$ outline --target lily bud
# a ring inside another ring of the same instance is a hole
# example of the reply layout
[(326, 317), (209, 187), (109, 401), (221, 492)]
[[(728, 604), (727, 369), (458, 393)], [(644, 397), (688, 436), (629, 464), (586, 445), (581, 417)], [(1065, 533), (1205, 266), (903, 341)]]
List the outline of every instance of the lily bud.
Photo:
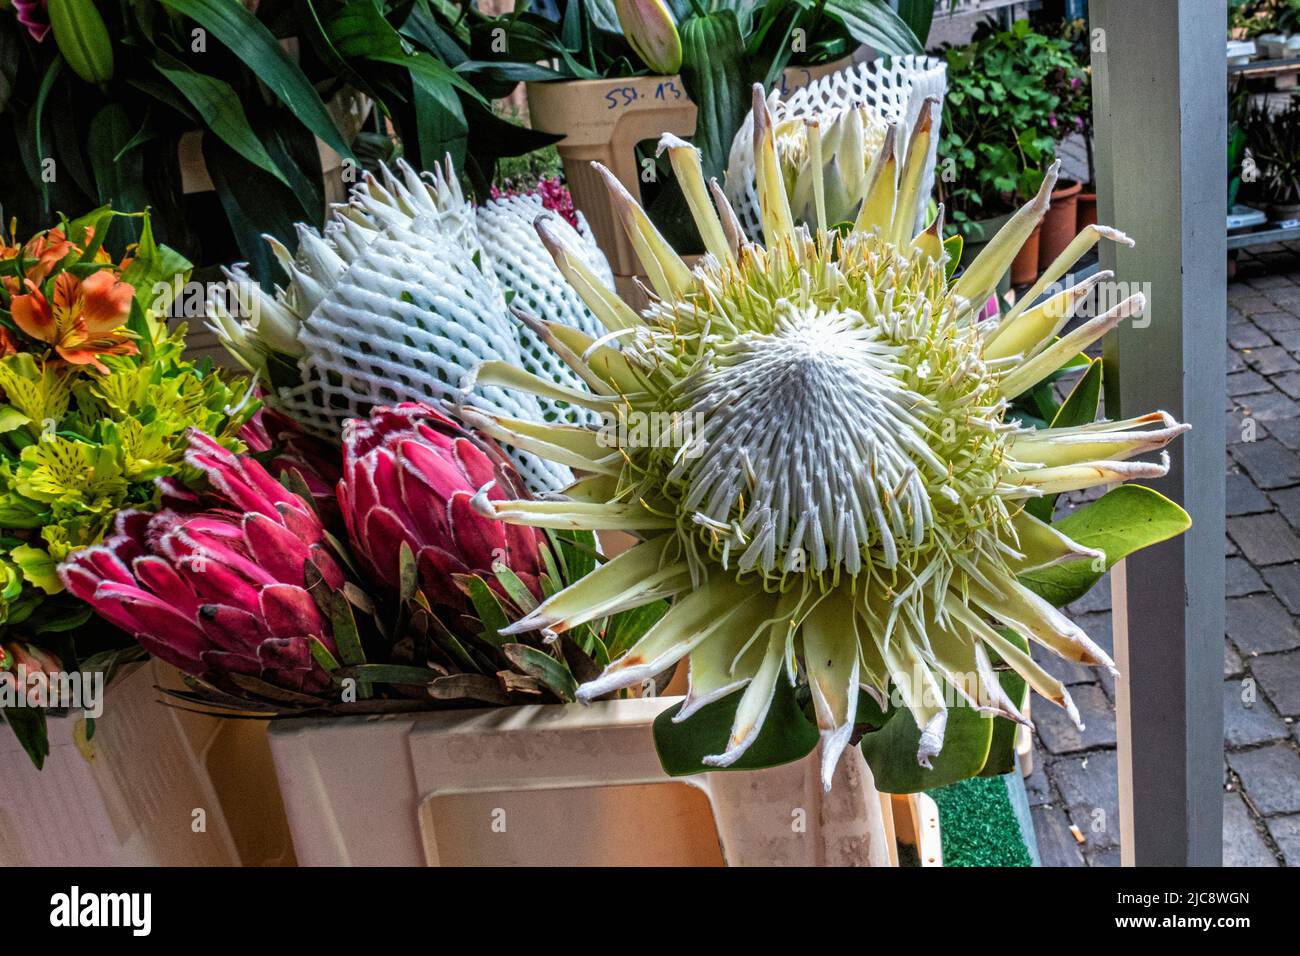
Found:
[(663, 75), (675, 74), (682, 66), (682, 46), (673, 16), (663, 0), (614, 0), (615, 9), (626, 39), (643, 62), (655, 73)]

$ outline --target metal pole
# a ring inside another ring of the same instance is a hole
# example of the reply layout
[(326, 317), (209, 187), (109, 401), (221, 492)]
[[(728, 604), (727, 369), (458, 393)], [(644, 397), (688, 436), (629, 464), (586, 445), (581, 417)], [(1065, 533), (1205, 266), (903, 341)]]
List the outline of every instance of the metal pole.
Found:
[(1161, 407), (1194, 426), (1172, 450), (1173, 468), (1152, 486), (1182, 505), (1195, 522), (1187, 535), (1135, 555), (1113, 571), (1115, 650), (1122, 676), (1117, 682), (1121, 852), (1124, 865), (1221, 865), (1222, 853), (1223, 714), (1225, 473), (1224, 416), (1226, 385), (1226, 163), (1225, 0), (1090, 0), (1099, 220), (1115, 225), (1137, 241), (1132, 249), (1105, 244), (1102, 267), (1114, 269), (1119, 282), (1150, 283), (1147, 317), (1124, 325), (1105, 342), (1106, 414), (1117, 420)]

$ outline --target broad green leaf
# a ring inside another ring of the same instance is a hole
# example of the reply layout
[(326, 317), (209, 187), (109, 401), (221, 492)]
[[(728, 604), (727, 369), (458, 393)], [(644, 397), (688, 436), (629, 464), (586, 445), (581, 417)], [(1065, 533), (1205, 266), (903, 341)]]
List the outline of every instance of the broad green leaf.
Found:
[(208, 127), (230, 147), (250, 162), (289, 185), (288, 180), (276, 165), (251, 127), (235, 89), (223, 80), (196, 71), (180, 61), (160, 52), (153, 66), (171, 82), (194, 107)]
[(1054, 523), (1054, 527), (1082, 545), (1103, 551), (1106, 556), (1105, 569), (1098, 569), (1087, 559), (1057, 565), (1024, 574), (1020, 578), (1021, 583), (1057, 607), (1071, 603), (1084, 595), (1117, 561), (1138, 550), (1176, 536), (1191, 527), (1191, 519), (1182, 508), (1154, 490), (1140, 485), (1126, 484), (1112, 490), (1102, 497)]
[(727, 768), (709, 767), (702, 762), (702, 757), (724, 753), (742, 694), (740, 690), (704, 707), (682, 722), (673, 724), (672, 717), (681, 709), (679, 704), (660, 714), (653, 724), (655, 744), (663, 769), (672, 777), (722, 770), (749, 770), (775, 766), (802, 759), (818, 744), (819, 736), (816, 726), (804, 714), (788, 681), (782, 678), (777, 681), (773, 701), (757, 738), (734, 765)]
[(735, 12), (724, 10), (705, 16), (693, 16), (683, 23), (680, 30), (683, 55), (681, 76), (687, 92), (698, 107), (696, 130), (692, 140), (699, 150), (705, 179), (723, 176), (732, 142), (749, 109), (751, 96), (743, 81), (745, 45)]
[(498, 648), (507, 641), (498, 632), (509, 624), (509, 619), (498, 597), (485, 580), (476, 575), (455, 575), (454, 580), (469, 598), (475, 609), (475, 615), (484, 628), (481, 638)]
[(936, 4), (936, 0), (898, 0), (897, 11), (900, 18), (908, 27), (922, 46), (926, 44), (932, 24)]
[(887, 793), (914, 793), (939, 787), (978, 775), (988, 760), (995, 721), (961, 702), (949, 708), (944, 741), (940, 753), (931, 758), (931, 769), (921, 767), (917, 759), (920, 742), (920, 731), (910, 713), (900, 709), (881, 729), (863, 735), (860, 746), (873, 774), (877, 789)]
[(223, 0), (160, 0), (165, 6), (192, 19), (208, 30), (250, 68), (281, 102), (285, 104), (301, 122), (343, 157), (354, 157), (350, 147), (342, 138), (318, 93), (306, 76), (267, 28), (240, 3)]
[(920, 42), (910, 28), (884, 0), (828, 0), (824, 5), (825, 13), (843, 24), (851, 36), (860, 43), (867, 44), (882, 55), (901, 54), (919, 54), (924, 52)]
[(611, 657), (616, 657), (632, 646), (668, 610), (668, 601), (660, 600), (620, 612), (610, 617), (604, 631), (603, 642)]

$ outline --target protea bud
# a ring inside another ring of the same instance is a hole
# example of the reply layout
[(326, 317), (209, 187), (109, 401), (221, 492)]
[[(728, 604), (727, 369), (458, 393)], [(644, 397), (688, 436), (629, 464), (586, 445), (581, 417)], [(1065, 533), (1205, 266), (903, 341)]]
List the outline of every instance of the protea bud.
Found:
[(673, 16), (663, 0), (614, 0), (615, 9), (625, 37), (636, 53), (649, 69), (660, 75), (676, 74), (682, 65), (682, 45)]
[(467, 601), (454, 582), (452, 574), (477, 574), (494, 583), (493, 564), (504, 564), (540, 599), (543, 536), (533, 529), (514, 526), (481, 515), (470, 505), (475, 495), (490, 484), (489, 499), (504, 500), (522, 495), (523, 485), (505, 457), (464, 428), (429, 406), (408, 402), (392, 408), (375, 408), (367, 419), (352, 419), (344, 426), (344, 476), (338, 487), (338, 498), (355, 557), (370, 580), (387, 589), (390, 599), (400, 591), (401, 547), (407, 544), (416, 559), (420, 588), (431, 604), (466, 609)]
[(774, 127), (776, 148), (795, 222), (837, 224), (854, 220), (870, 185), (874, 164), (882, 152), (889, 129), (883, 119), (868, 107), (859, 106), (821, 117), (788, 119)]
[(330, 548), (321, 521), (309, 505), (275, 481), (254, 459), (232, 455), (205, 435), (193, 433), (186, 461), (206, 475), (212, 487), (207, 509), (188, 514), (167, 510), (154, 514), (130, 511), (119, 514), (114, 535), (98, 546), (77, 551), (59, 570), (69, 592), (91, 604), (102, 617), (133, 635), (147, 651), (186, 672), (222, 686), (239, 674), (294, 691), (318, 693), (331, 687), (331, 679), (316, 657), (338, 653), (330, 622), (321, 612), (311, 588), (338, 591), (346, 579)]

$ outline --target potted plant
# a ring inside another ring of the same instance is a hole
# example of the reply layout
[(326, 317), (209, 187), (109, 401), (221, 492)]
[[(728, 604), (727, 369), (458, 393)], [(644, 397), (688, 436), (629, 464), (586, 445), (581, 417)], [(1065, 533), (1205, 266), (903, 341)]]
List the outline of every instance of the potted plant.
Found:
[[(965, 261), (970, 261), (1013, 212), (1017, 204), (1035, 195), (1055, 154), (1056, 132), (1051, 123), (1062, 98), (1049, 87), (1049, 79), (1067, 68), (1063, 45), (1037, 33), (1022, 19), (1006, 32), (983, 24), (968, 46), (947, 49), (948, 84), (945, 131), (939, 145), (941, 196), (950, 222), (949, 231), (963, 235)], [(1019, 259), (1013, 264), (1011, 282), (1017, 285), (1029, 284), (1038, 273), (1039, 233), (1029, 235)]]
[[(347, 861), (356, 846), (414, 861), (441, 858), (447, 820), (484, 807), (484, 794), (652, 782), (669, 773), (705, 786), (725, 845), (731, 814), (790, 812), (788, 788), (764, 783), (780, 770), (804, 786), (809, 764), (830, 795), (816, 805), (816, 839), (851, 848), (843, 860), (877, 862), (889, 841), (877, 791), (909, 793), (1007, 766), (1029, 686), (1073, 714), (1068, 692), (1028, 656), (1028, 639), (1076, 661), (1107, 666), (1110, 658), (1060, 613), (1126, 553), (1184, 530), (1187, 515), (1151, 490), (1125, 486), (1056, 521), (1055, 497), (1063, 491), (1166, 473), (1167, 461), (1136, 461), (1186, 430), (1163, 412), (1120, 422), (1096, 422), (1100, 366), (1090, 364), (1066, 403), (1038, 402), (1042, 428), (1012, 422), (1007, 410), (1143, 304), (1140, 294), (1058, 338), (1087, 286), (1032, 303), (1074, 263), (1060, 259), (1009, 313), (977, 320), (996, 283), (1046, 210), (1057, 171), (960, 275), (936, 220), (917, 234), (913, 224), (931, 127), (919, 123), (907, 145), (887, 141), (854, 223), (830, 223), (817, 200), (812, 227), (795, 226), (763, 89), (754, 89), (754, 145), (766, 249), (745, 235), (724, 193), (706, 189), (700, 152), (670, 135), (662, 145), (711, 254), (689, 268), (612, 175), (605, 178), (621, 222), (643, 254), (655, 297), (639, 314), (611, 293), (574, 230), (554, 216), (536, 220), (541, 244), (605, 333), (589, 334), (564, 321), (522, 321), (569, 368), (570, 379), (535, 373), (505, 344), (460, 384), (454, 422), (429, 406), (363, 411), (387, 387), (415, 390), (432, 376), (418, 350), (441, 350), (443, 378), (463, 360), (422, 330), (447, 327), (439, 309), (486, 333), (504, 303), (466, 280), (499, 272), (446, 173), (427, 181), (392, 178), (358, 193), (335, 231), (304, 238), (292, 282), (328, 277), (308, 298), (288, 288), (265, 304), (281, 324), (226, 333), (249, 362), (264, 361), (279, 405), (321, 433), (340, 415), (342, 374), (322, 374), (298, 392), (294, 375), (388, 364), (386, 341), (406, 342), (396, 365), (344, 428), (341, 534), (329, 534), (330, 510), (313, 508), (305, 473), (277, 484), (261, 466), (196, 437), (191, 460), (209, 476), (185, 510), (148, 517), (153, 533), (124, 524), (105, 552), (145, 550), (119, 588), (103, 572), (118, 565), (88, 553), (63, 567), (70, 587), (194, 674), (191, 702), (298, 715), (403, 711), (370, 723), (291, 722), (272, 735), (293, 819), (328, 844), (317, 859)], [(408, 713), (490, 692), (593, 702), (415, 718)], [(204, 613), (193, 551), (204, 545), (235, 572), (221, 608)], [(574, 535), (630, 529), (635, 547), (602, 563)], [(677, 663), (688, 667), (685, 699), (647, 702), (624, 695), (663, 686)], [(349, 302), (355, 361), (325, 333), (335, 302)], [(619, 654), (610, 648), (623, 626), (603, 621), (642, 609), (656, 618)], [(523, 488), (547, 473), (538, 460), (575, 473), (566, 486), (537, 498)], [(382, 780), (382, 812), (371, 814), (356, 769)], [(1123, 235), (1092, 226), (1073, 251)], [(476, 817), (481, 841), (511, 824)], [(509, 395), (530, 393), (533, 411), (512, 411)], [(771, 462), (808, 461), (807, 475), (789, 474)], [(824, 443), (850, 426), (854, 441)]]
[(1257, 186), (1263, 200), (1267, 203), (1271, 218), (1278, 221), (1288, 221), (1300, 218), (1300, 104), (1293, 98), (1284, 109), (1274, 112), (1265, 104), (1252, 104), (1247, 115), (1246, 135), (1249, 152), (1260, 174)]
[[(294, 222), (322, 223), (328, 201), (336, 201), (356, 175), (358, 132), (371, 108), (400, 139), (405, 155), (427, 167), (449, 152), (485, 196), (498, 157), (526, 153), (552, 139), (502, 119), (488, 100), (510, 85), (492, 70), (477, 73), (468, 53), (469, 36), (455, 12), (441, 4), (422, 2), (381, 5), (328, 0), (212, 3), (192, 0), (140, 4), (117, 0), (36, 0), (0, 12), (0, 123), (17, 147), (0, 157), (0, 204), (23, 221), (47, 221), (57, 209), (91, 208), (112, 201), (121, 209), (151, 208), (156, 236), (202, 266), (244, 257), (260, 282), (277, 279), (264, 233), (294, 249)], [(115, 241), (126, 242), (134, 221), (115, 223)]]
[[(477, 47), (485, 59), (548, 60), (555, 69), (551, 78), (528, 83), (529, 110), (533, 127), (565, 136), (559, 147), (577, 207), (585, 212), (624, 289), (631, 289), (635, 257), (609, 210), (602, 183), (591, 174), (589, 161), (601, 160), (636, 197), (643, 198), (652, 217), (688, 253), (702, 250), (669, 167), (649, 149), (665, 130), (693, 140), (701, 148), (709, 175), (721, 180), (733, 139), (746, 116), (749, 85), (757, 80), (788, 93), (852, 62), (859, 45), (866, 44), (883, 53), (921, 53), (918, 41), (888, 5), (829, 2), (814, 8), (782, 0), (730, 9), (706, 10), (702, 3), (603, 2), (562, 4), (551, 17), (530, 9), (484, 20), (474, 33), (485, 37)], [(503, 31), (505, 40), (495, 52), (487, 38)]]

